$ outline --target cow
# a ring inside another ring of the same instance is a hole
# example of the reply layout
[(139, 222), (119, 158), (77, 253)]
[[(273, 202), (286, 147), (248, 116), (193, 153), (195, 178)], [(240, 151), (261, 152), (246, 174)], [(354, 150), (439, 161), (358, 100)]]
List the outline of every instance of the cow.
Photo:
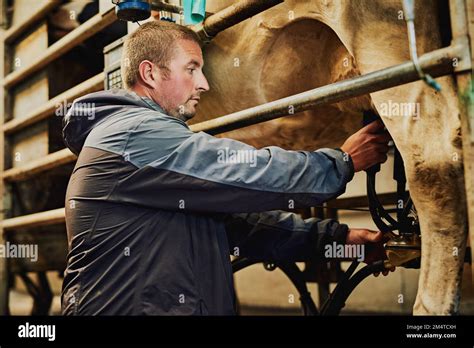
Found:
[[(453, 76), (446, 76), (436, 79), (443, 91), (438, 92), (420, 81), (321, 107), (226, 133), (220, 135), (246, 142), (258, 148), (274, 145), (293, 150), (312, 150), (322, 147), (336, 147), (361, 126), (361, 114), (368, 109), (377, 112), (382, 118), (403, 158), (411, 196), (417, 210), (422, 234), (422, 255), (418, 291), (413, 310), (414, 315), (448, 315), (458, 313), (463, 262), (467, 237), (467, 215), (462, 162), (460, 113)], [(212, 89), (202, 97), (198, 113), (192, 123), (197, 123), (321, 86), (405, 62), (410, 59), (406, 27), (401, 0), (288, 0), (220, 33), (204, 49), (205, 73)], [(416, 30), (419, 55), (442, 47), (439, 3), (428, 0), (416, 1)], [(229, 0), (208, 0), (207, 11), (214, 13), (232, 4)], [(398, 111), (405, 108), (404, 114)]]

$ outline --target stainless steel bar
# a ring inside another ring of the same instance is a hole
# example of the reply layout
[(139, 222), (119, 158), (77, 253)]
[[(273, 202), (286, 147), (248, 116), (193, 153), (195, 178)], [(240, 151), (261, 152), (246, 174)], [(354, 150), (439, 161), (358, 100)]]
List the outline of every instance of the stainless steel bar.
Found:
[(161, 1), (152, 1), (151, 4), (151, 9), (157, 11), (165, 11), (173, 13), (178, 14), (182, 13), (183, 9), (181, 6), (165, 3)]
[(193, 28), (204, 42), (208, 42), (220, 32), (253, 16), (283, 2), (285, 0), (241, 0), (236, 3), (210, 16), (204, 20), (204, 22), (198, 25)]

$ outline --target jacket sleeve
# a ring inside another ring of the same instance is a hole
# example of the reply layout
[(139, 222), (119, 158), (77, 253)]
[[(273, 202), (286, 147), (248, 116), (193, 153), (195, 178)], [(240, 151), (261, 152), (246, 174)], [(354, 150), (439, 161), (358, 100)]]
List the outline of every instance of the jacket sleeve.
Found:
[(138, 170), (118, 183), (110, 199), (162, 209), (195, 212), (233, 213), (266, 211), (280, 209), (284, 210), (317, 205), (341, 194), (345, 191), (346, 183), (352, 179), (354, 172), (350, 157), (346, 157), (342, 151), (328, 148), (315, 151), (288, 151), (274, 146), (258, 149), (241, 142), (230, 139), (214, 137), (203, 132), (193, 133), (182, 121), (155, 116), (144, 121), (130, 133), (126, 145), (123, 150), (125, 158), (136, 166)]
[(270, 212), (253, 213), (229, 214), (225, 221), (226, 230), (231, 255), (238, 256), (244, 256), (265, 261), (304, 261), (314, 257), (320, 260), (324, 259), (325, 246), (333, 243), (344, 244), (348, 231), (348, 226), (331, 219), (320, 220), (316, 218), (302, 219), (298, 214), (279, 211), (268, 211)]

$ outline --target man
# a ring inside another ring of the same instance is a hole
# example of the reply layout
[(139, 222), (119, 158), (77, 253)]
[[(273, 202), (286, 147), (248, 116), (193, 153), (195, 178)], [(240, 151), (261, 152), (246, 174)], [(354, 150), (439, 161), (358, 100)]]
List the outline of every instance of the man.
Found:
[[(230, 255), (244, 255), (269, 260), (304, 260), (314, 256), (324, 259), (324, 247), (333, 243), (363, 244), (371, 242), (381, 248), (381, 232), (350, 228), (333, 220), (303, 219), (294, 213), (278, 211), (317, 205), (341, 194), (354, 173), (386, 160), (388, 138), (381, 123), (373, 123), (350, 137), (339, 150), (323, 149), (313, 152), (287, 151), (273, 146), (258, 150), (241, 142), (191, 132), (185, 122), (194, 116), (201, 94), (210, 88), (202, 71), (203, 61), (199, 40), (191, 30), (168, 22), (148, 22), (130, 35), (124, 45), (122, 74), (125, 90), (92, 93), (76, 100), (64, 121), (63, 135), (66, 145), (79, 156), (66, 193), (66, 221), (70, 248), (62, 295), (63, 313), (67, 315), (234, 315), (234, 294)], [(224, 150), (255, 154), (253, 164), (219, 161), (219, 151)]]

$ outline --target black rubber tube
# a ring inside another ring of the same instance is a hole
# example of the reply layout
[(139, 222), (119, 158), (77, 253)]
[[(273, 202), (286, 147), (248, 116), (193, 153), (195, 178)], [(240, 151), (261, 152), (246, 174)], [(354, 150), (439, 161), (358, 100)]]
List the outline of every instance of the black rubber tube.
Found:
[[(297, 267), (296, 263), (292, 262), (273, 262), (289, 279), (295, 287), (300, 295), (299, 299), (305, 316), (314, 316), (319, 314), (316, 304), (315, 304), (307, 287), (303, 272)], [(264, 262), (265, 261), (254, 259), (250, 259), (246, 257), (240, 257), (232, 260), (232, 266), (233, 274), (247, 267), (255, 264)]]
[(356, 273), (352, 277), (348, 279), (344, 279), (340, 282), (338, 284), (336, 288), (321, 311), (321, 316), (332, 316), (339, 315), (340, 311), (345, 305), (347, 299), (355, 288), (366, 278), (372, 274), (385, 270), (384, 263), (385, 261), (381, 260), (366, 266)]

